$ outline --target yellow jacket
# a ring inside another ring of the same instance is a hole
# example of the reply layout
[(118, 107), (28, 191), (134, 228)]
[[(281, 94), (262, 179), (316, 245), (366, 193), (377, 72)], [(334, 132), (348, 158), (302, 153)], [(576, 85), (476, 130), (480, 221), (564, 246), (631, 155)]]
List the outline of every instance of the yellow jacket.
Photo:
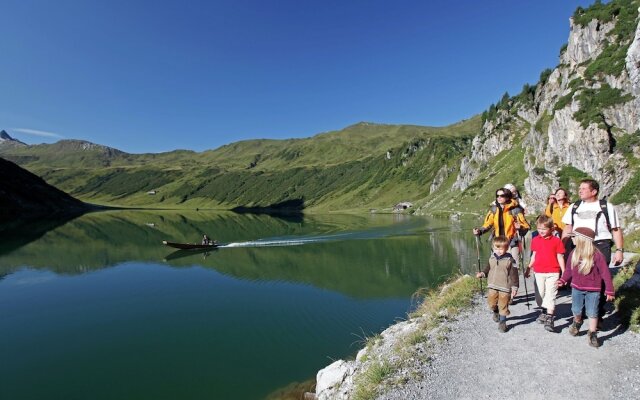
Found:
[(487, 232), (489, 230), (494, 229), (494, 236), (504, 235), (509, 239), (513, 239), (516, 234), (515, 222), (520, 223), (520, 234), (524, 236), (529, 229), (531, 227), (525, 218), (521, 207), (519, 207), (517, 201), (511, 200), (510, 202), (505, 204), (504, 209), (501, 209), (497, 203), (494, 203), (485, 218), (482, 228), (480, 228), (481, 233)]
[(565, 202), (564, 206), (561, 206), (557, 203), (553, 204), (553, 210), (549, 210), (551, 205), (547, 205), (545, 209), (545, 215), (552, 217), (554, 224), (554, 229), (561, 235), (565, 225), (562, 221), (562, 218), (567, 210), (570, 206), (571, 203)]

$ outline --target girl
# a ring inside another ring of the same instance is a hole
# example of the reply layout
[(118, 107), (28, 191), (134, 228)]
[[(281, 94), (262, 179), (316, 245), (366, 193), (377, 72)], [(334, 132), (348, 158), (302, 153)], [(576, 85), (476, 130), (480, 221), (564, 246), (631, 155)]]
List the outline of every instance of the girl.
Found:
[(610, 271), (603, 255), (594, 245), (595, 232), (588, 228), (580, 227), (575, 229), (571, 235), (575, 245), (574, 249), (569, 256), (564, 273), (557, 283), (559, 287), (571, 282), (572, 290), (572, 312), (575, 319), (569, 329), (569, 333), (573, 336), (577, 335), (582, 324), (582, 308), (586, 308), (586, 314), (589, 319), (588, 332), (589, 345), (599, 348), (596, 332), (597, 328), (598, 304), (602, 282), (604, 281), (605, 287), (606, 301), (614, 301), (614, 289)]

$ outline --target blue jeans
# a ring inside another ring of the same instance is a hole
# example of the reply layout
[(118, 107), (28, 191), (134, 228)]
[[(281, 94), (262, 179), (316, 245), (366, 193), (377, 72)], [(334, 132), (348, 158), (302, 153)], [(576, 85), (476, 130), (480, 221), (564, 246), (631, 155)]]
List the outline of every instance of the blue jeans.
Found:
[(592, 292), (580, 290), (572, 287), (572, 305), (571, 309), (574, 316), (580, 316), (582, 312), (583, 305), (584, 307), (588, 318), (598, 318), (598, 304), (600, 297), (600, 292)]

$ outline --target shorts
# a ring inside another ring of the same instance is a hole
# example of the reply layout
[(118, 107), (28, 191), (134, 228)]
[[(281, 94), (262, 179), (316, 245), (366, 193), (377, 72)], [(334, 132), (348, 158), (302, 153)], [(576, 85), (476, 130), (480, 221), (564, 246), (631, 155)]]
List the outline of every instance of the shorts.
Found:
[(588, 318), (598, 318), (598, 302), (600, 298), (600, 292), (595, 292), (585, 291), (574, 288), (572, 288), (572, 305), (571, 309), (574, 316), (580, 316), (582, 312), (583, 305), (584, 307)]

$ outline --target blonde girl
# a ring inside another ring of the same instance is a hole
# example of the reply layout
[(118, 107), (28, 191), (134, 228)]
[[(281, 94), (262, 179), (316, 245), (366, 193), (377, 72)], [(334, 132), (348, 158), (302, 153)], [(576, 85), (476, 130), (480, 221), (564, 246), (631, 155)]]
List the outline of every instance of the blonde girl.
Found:
[(572, 234), (572, 239), (576, 247), (569, 256), (564, 274), (557, 283), (558, 287), (570, 283), (572, 288), (572, 313), (575, 319), (569, 329), (569, 333), (574, 336), (578, 335), (582, 322), (582, 308), (584, 307), (589, 320), (588, 329), (588, 341), (590, 346), (600, 347), (596, 332), (597, 328), (598, 304), (602, 284), (604, 280), (606, 300), (611, 302), (614, 298), (614, 289), (610, 272), (604, 256), (594, 245), (595, 232), (588, 228), (581, 227), (575, 229)]

